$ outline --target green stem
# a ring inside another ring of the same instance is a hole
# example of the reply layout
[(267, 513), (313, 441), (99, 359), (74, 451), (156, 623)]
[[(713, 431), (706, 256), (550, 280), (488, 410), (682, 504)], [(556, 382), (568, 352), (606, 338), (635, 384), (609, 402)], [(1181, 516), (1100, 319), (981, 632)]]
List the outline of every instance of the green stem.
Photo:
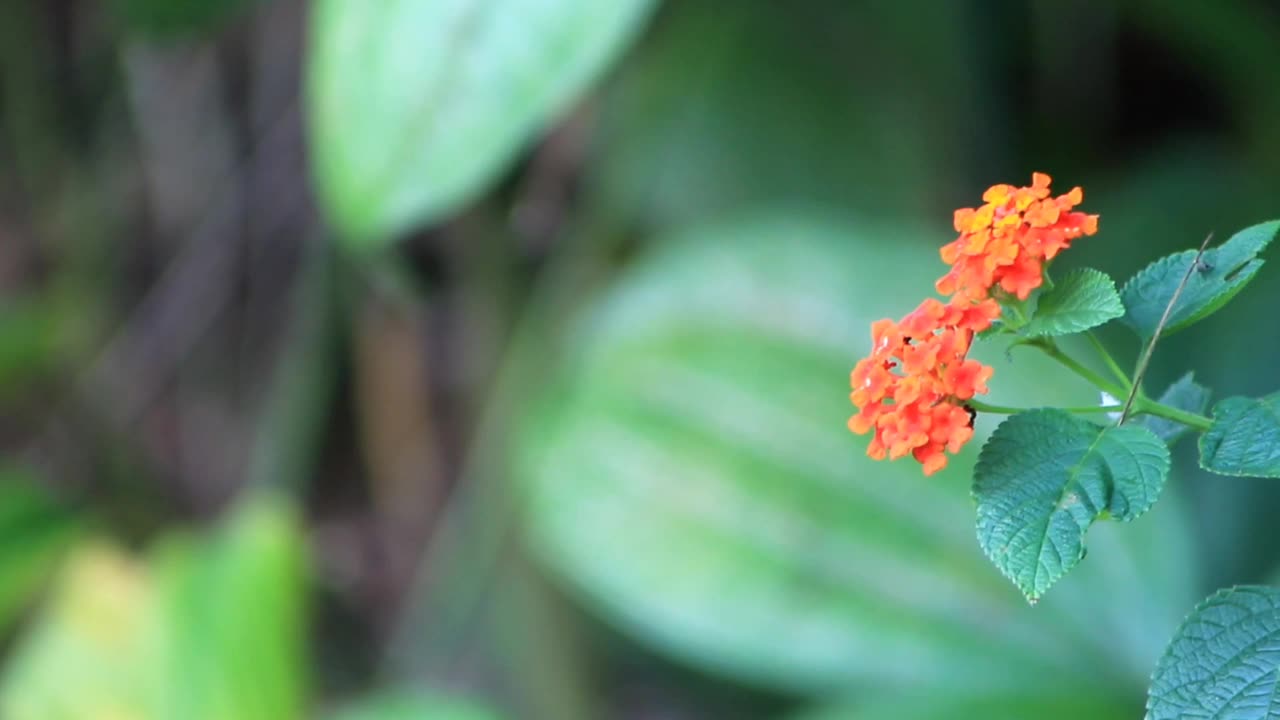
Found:
[(1140, 393), (1142, 383), (1154, 350), (1169, 319), (1173, 309), (1204, 254), (1213, 236), (1211, 231), (1205, 238), (1192, 261), (1188, 266), (1182, 278), (1165, 307), (1164, 311), (1151, 336), (1140, 358), (1133, 377), (1133, 385), (1125, 402), (1125, 406), (1120, 419), (1121, 424), (1126, 420)]
[(257, 419), (246, 473), (250, 484), (279, 487), (299, 494), (305, 491), (315, 465), (320, 461), (325, 429), (337, 391), (336, 358), (340, 340), (334, 319), (338, 312), (335, 285), (341, 268), (331, 250), (331, 237), (307, 238), (306, 254), (294, 291), (291, 330), (272, 374), (271, 384)]
[(1146, 414), (1156, 416), (1186, 425), (1200, 431), (1208, 431), (1212, 425), (1212, 419), (1206, 416), (1182, 410), (1154, 401), (1140, 399), (1135, 402), (1136, 414)]
[(1026, 325), (1028, 320), (1019, 304), (1010, 302), (1005, 307), (1009, 310), (1016, 316), (1016, 321), (1009, 326), (1014, 329), (1020, 328)]
[(1128, 395), (1128, 389), (1117, 386), (1099, 374), (1063, 352), (1052, 340), (1047, 339), (1029, 344), (1039, 348), (1049, 356), (1079, 376), (1093, 384), (1099, 389), (1116, 398), (1121, 398)]
[[(1063, 352), (1055, 343), (1048, 339), (1032, 344), (1073, 372), (1114, 397), (1124, 397), (1127, 391), (1117, 387), (1099, 374)], [(1144, 398), (1135, 398), (1134, 405), (1137, 413), (1157, 416), (1180, 423), (1201, 431), (1206, 431), (1212, 426), (1212, 420), (1205, 416), (1185, 411)]]
[[(985, 403), (972, 398), (965, 403), (976, 411), (994, 414), (1014, 414), (1034, 409), (1030, 408), (1004, 406)], [(1118, 405), (1054, 408), (1075, 414), (1083, 414), (1113, 412), (1117, 412), (1122, 409), (1122, 405)]]
[(1125, 371), (1119, 365), (1092, 331), (1086, 331), (1085, 336), (1102, 359), (1117, 380), (1127, 389), (1132, 389), (1132, 382)]

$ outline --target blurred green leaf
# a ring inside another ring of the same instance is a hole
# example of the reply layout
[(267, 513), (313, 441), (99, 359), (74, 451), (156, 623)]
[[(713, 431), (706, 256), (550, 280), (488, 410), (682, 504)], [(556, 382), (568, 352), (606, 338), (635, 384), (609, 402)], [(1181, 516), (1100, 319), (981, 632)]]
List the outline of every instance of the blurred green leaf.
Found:
[(974, 475), (973, 493), (977, 503), (979, 543), (992, 562), (1033, 602), (1085, 556), (1084, 535), (1095, 520), (1105, 514), (1125, 521), (1137, 518), (1151, 508), (1164, 486), (1171, 462), (1166, 446), (1148, 429), (1131, 425), (1104, 428), (1057, 409), (1041, 409), (1015, 414), (1002, 423), (983, 448)]
[(209, 30), (250, 6), (256, 0), (113, 0), (113, 7), (131, 28), (147, 33), (162, 35), (195, 33)]
[(55, 360), (59, 337), (56, 313), (52, 303), (35, 298), (18, 301), (11, 300), (0, 302), (0, 398), (6, 397), (24, 388), (32, 377), (49, 371)]
[[(1264, 261), (1257, 257), (1280, 231), (1280, 220), (1255, 225), (1240, 231), (1220, 246), (1208, 249), (1191, 275), (1170, 314), (1164, 333), (1172, 333), (1212, 314), (1237, 294), (1255, 275)], [(1126, 283), (1121, 292), (1126, 309), (1125, 321), (1144, 339), (1152, 337), (1170, 301), (1197, 255), (1197, 250), (1188, 250), (1161, 258), (1145, 268)]]
[[(1185, 411), (1199, 414), (1204, 412), (1208, 406), (1211, 393), (1209, 389), (1195, 382), (1193, 372), (1187, 372), (1164, 391), (1158, 398), (1159, 403)], [(1133, 422), (1148, 428), (1158, 437), (1170, 445), (1190, 430), (1187, 425), (1151, 415), (1137, 417)]]
[[(982, 82), (973, 61), (977, 46), (964, 40), (971, 19), (961, 6), (945, 3), (849, 3), (842, 0), (812, 0), (801, 11), (786, 3), (736, 2), (729, 13), (720, 0), (683, 0), (665, 5), (660, 22), (604, 94), (588, 187), (612, 213), (636, 225), (665, 229), (784, 202), (845, 210), (852, 208), (880, 217), (918, 217), (962, 183), (980, 153), (987, 157), (990, 150), (946, 139), (985, 137), (992, 130), (978, 119), (985, 108), (971, 102)], [(926, 62), (924, 57), (948, 57), (950, 62)]]
[[(681, 234), (634, 268), (577, 330), (570, 360), (520, 427), (517, 469), (533, 490), (528, 523), (532, 540), (547, 564), (604, 614), (645, 642), (707, 669), (775, 687), (828, 690), (883, 681), (949, 687), (1023, 686), (1085, 676), (1102, 685), (1129, 677), (1138, 688), (1184, 607), (1171, 607), (1163, 595), (1190, 600), (1185, 562), (1162, 555), (1182, 545), (1175, 514), (1135, 528), (1131, 538), (1106, 533), (1106, 552), (1064, 599), (1033, 611), (992, 572), (976, 546), (965, 478), (974, 454), (962, 453), (943, 474), (926, 480), (915, 462), (878, 463), (864, 457), (865, 440), (848, 433), (847, 373), (868, 345), (870, 321), (914, 306), (940, 271), (933, 251), (912, 241), (914, 231), (842, 223), (801, 215), (766, 214)], [(999, 366), (992, 393), (1058, 403), (1091, 391), (1072, 380), (1045, 383), (1049, 366), (1028, 355)]]
[(1213, 412), (1213, 426), (1201, 436), (1199, 443), (1201, 468), (1223, 475), (1280, 478), (1280, 392), (1259, 399), (1239, 397), (1228, 398), (1215, 405)]
[(351, 245), (365, 249), (382, 245), (414, 226), (436, 221), (468, 202), (509, 165), (514, 157), (594, 80), (643, 24), (653, 1), (533, 0), (409, 0), (385, 4), (364, 0), (319, 0), (313, 10), (309, 75), (311, 142), (320, 193), (332, 221)]
[(56, 597), (17, 648), (0, 689), (0, 716), (13, 720), (60, 718), (181, 718), (185, 720), (285, 720), (303, 717), (306, 656), (302, 646), (304, 615), (302, 606), (301, 541), (291, 515), (271, 500), (258, 499), (241, 507), (218, 534), (204, 542), (170, 538), (150, 565), (138, 562), (112, 546), (92, 542), (81, 547), (63, 570)]
[(1101, 325), (1124, 314), (1124, 308), (1114, 283), (1105, 273), (1089, 268), (1084, 268), (1070, 272), (1055, 284), (1053, 288), (1041, 294), (1034, 314), (1024, 332), (1033, 336), (1059, 336), (1081, 332)]
[(0, 630), (7, 630), (33, 594), (53, 571), (59, 559), (82, 531), (80, 523), (36, 486), (28, 474), (13, 468), (0, 468)]
[(39, 720), (83, 718), (146, 719), (156, 717), (148, 711), (149, 679), (146, 671), (158, 671), (154, 663), (144, 670), (143, 664), (153, 651), (156, 610), (154, 586), (145, 568), (114, 546), (92, 541), (77, 548), (62, 570), (53, 597), (43, 609), (41, 619), (22, 640), (9, 660), (0, 687), (0, 715), (9, 720)]
[(497, 715), (469, 701), (439, 695), (403, 692), (398, 693), (388, 692), (364, 699), (332, 715), (332, 720), (496, 720)]
[(294, 516), (277, 497), (263, 495), (237, 509), (217, 535), (202, 544), (176, 537), (160, 547), (155, 562), (158, 608), (164, 623), (160, 639), (165, 679), (158, 686), (159, 717), (253, 720), (277, 720), (303, 717), (306, 694), (304, 671), (306, 665), (303, 545)]
[(1030, 720), (1120, 720), (1133, 717), (1133, 711), (1124, 698), (1112, 698), (1096, 693), (1065, 694), (1060, 691), (1042, 696), (1019, 694), (970, 697), (963, 693), (922, 696), (916, 693), (893, 696), (887, 699), (875, 698), (868, 701), (832, 705), (798, 715), (793, 720)]
[(1199, 605), (1177, 631), (1153, 674), (1147, 706), (1147, 720), (1181, 720), (1187, 718), (1217, 718), (1270, 720), (1277, 717), (1276, 706), (1280, 668), (1280, 589), (1259, 586), (1244, 586), (1219, 591)]

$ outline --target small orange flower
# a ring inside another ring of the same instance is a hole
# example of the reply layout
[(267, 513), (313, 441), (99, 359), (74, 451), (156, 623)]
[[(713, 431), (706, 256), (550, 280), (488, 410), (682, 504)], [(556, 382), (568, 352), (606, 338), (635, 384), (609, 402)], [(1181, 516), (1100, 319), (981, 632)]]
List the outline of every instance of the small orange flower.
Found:
[(922, 466), (923, 473), (927, 476), (931, 475), (944, 468), (947, 463), (947, 458), (943, 451), (944, 445), (935, 442), (931, 442), (912, 451), (913, 456)]
[(1051, 259), (1077, 237), (1096, 234), (1098, 217), (1071, 210), (1083, 201), (1083, 191), (1078, 187), (1056, 198), (1050, 197), (1050, 176), (1034, 172), (1031, 186), (1018, 188), (1008, 185), (994, 185), (983, 194), (984, 205), (974, 209), (962, 208), (954, 213), (954, 226), (960, 236), (941, 250), (942, 260), (953, 267), (937, 284), (938, 291), (945, 295), (960, 294), (975, 300), (987, 298), (996, 287), (1024, 299), (1041, 283), (1032, 276), (1042, 275), (1044, 261)]
[(849, 419), (849, 429), (858, 434), (874, 433), (866, 451), (872, 459), (899, 458), (909, 454), (920, 463), (926, 476), (947, 466), (947, 452), (955, 454), (973, 437), (972, 411), (963, 403), (987, 391), (993, 368), (966, 357), (975, 334), (988, 329), (1001, 314), (1000, 298), (1027, 299), (1043, 282), (1044, 264), (1070, 245), (1075, 238), (1097, 233), (1097, 216), (1072, 210), (1084, 200), (1079, 187), (1056, 198), (1051, 197), (1049, 175), (1034, 172), (1031, 186), (993, 185), (983, 195), (982, 207), (957, 209), (952, 220), (959, 237), (941, 248), (940, 256), (951, 268), (935, 285), (940, 294), (951, 297), (947, 303), (931, 297), (897, 323), (885, 318), (872, 325), (872, 355), (859, 361), (851, 373), (851, 400), (859, 411)]
[(956, 323), (960, 327), (975, 333), (984, 331), (991, 326), (992, 322), (1000, 316), (1001, 310), (999, 303), (989, 298), (975, 303), (965, 302), (956, 307), (960, 310), (960, 315)]
[(970, 399), (976, 394), (984, 394), (988, 392), (986, 382), (993, 375), (993, 368), (982, 364), (975, 360), (966, 360), (949, 366), (946, 370), (945, 378), (952, 395), (959, 399), (964, 400)]
[(1002, 274), (999, 284), (1002, 289), (1021, 300), (1025, 300), (1029, 297), (1030, 293), (1041, 285), (1043, 280), (1042, 266), (1039, 260), (1024, 255), (1006, 269)]
[(884, 319), (873, 324), (873, 352), (858, 362), (851, 374), (851, 399), (859, 411), (848, 420), (851, 431), (860, 434), (875, 432), (866, 452), (875, 459), (904, 457), (909, 454), (921, 462), (926, 475), (939, 471), (948, 462), (944, 451), (957, 452), (972, 435), (969, 412), (960, 402), (985, 391), (992, 369), (966, 357), (975, 329), (985, 329), (1000, 309), (993, 299), (976, 303), (959, 299), (947, 304), (931, 297), (897, 323)]

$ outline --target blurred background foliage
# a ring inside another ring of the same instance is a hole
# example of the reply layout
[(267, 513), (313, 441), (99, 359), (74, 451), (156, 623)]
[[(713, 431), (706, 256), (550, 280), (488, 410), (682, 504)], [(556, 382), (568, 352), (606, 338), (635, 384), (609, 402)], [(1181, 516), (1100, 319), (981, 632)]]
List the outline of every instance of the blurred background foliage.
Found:
[[(1180, 618), (1212, 587), (1277, 578), (1280, 544), (1271, 526), (1280, 498), (1273, 481), (1203, 476), (1184, 442), (1166, 500), (1139, 522), (1095, 527), (1086, 562), (1033, 609), (982, 559), (973, 535), (969, 451), (931, 480), (909, 464), (872, 463), (845, 428), (847, 371), (866, 348), (871, 320), (901, 314), (930, 291), (953, 208), (973, 205), (984, 187), (1049, 171), (1063, 189), (1082, 184), (1102, 231), (1061, 260), (1125, 277), (1155, 257), (1280, 214), (1280, 10), (1268, 0), (898, 2), (653, 0), (311, 0), (20, 0), (0, 4), (0, 708), (3, 718), (800, 718), (1125, 718), (1139, 714), (1149, 671)], [(1163, 342), (1148, 382), (1159, 388), (1191, 369), (1221, 396), (1280, 388), (1280, 337), (1271, 321), (1280, 275), (1266, 268), (1251, 288), (1213, 319)], [(1089, 390), (1032, 358), (991, 347), (994, 403), (1093, 403)], [(1122, 330), (1102, 335), (1130, 363), (1138, 347)]]

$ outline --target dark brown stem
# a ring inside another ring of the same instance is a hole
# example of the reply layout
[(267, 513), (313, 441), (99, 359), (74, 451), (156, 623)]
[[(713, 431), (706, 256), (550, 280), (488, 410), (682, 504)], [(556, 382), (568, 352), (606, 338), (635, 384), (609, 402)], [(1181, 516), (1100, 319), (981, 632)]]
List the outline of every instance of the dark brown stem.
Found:
[(1200, 261), (1213, 236), (1211, 231), (1203, 241), (1194, 259), (1187, 269), (1181, 281), (1169, 301), (1155, 330), (1140, 359), (1133, 378), (1133, 383), (1125, 402), (1118, 425), (1123, 424), (1130, 414), (1134, 401), (1138, 394), (1155, 347), (1176, 303)]

